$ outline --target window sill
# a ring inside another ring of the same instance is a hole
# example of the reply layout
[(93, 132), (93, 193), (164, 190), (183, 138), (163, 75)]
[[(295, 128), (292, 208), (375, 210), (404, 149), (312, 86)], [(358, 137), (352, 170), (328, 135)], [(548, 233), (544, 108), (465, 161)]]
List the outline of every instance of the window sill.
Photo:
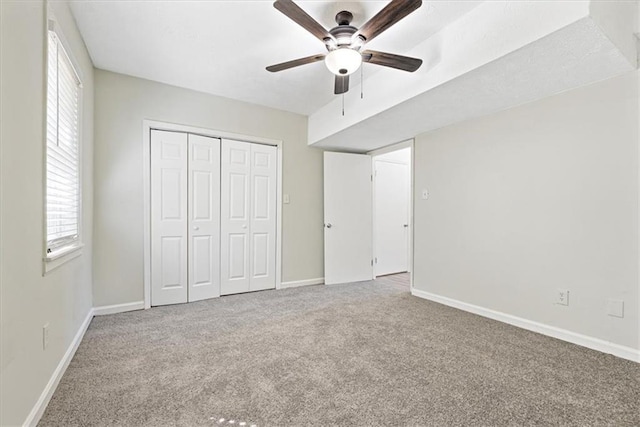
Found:
[(70, 261), (78, 257), (82, 254), (82, 249), (84, 246), (84, 244), (80, 243), (73, 246), (62, 248), (52, 253), (48, 254), (44, 259), (44, 268), (43, 272), (46, 274), (53, 270)]

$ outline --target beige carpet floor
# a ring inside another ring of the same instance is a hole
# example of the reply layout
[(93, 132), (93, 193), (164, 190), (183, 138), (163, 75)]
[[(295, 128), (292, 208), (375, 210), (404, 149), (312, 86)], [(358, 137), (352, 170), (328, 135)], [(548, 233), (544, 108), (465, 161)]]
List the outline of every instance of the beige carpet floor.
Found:
[(521, 425), (640, 426), (640, 365), (410, 296), (402, 277), (388, 277), (377, 281), (331, 286), (320, 286), (238, 295), (200, 302), (95, 318), (42, 418), (41, 426), (324, 426), (517, 426)]

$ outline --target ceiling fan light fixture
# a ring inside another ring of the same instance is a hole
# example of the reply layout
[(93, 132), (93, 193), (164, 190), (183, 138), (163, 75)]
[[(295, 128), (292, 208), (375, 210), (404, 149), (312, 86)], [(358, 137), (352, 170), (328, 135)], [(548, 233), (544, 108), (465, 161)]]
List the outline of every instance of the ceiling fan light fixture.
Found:
[(351, 74), (358, 70), (362, 63), (362, 57), (359, 52), (350, 48), (339, 48), (328, 53), (325, 58), (325, 63), (328, 69), (334, 74), (340, 76), (346, 76)]

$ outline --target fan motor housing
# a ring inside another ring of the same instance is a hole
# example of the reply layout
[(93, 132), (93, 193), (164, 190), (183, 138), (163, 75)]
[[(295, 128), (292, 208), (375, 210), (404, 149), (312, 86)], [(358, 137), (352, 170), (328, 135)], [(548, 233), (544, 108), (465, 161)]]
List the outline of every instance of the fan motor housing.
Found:
[(338, 47), (342, 47), (351, 44), (352, 40), (352, 36), (357, 32), (358, 28), (348, 25), (340, 25), (330, 30), (329, 33), (334, 37), (337, 42)]

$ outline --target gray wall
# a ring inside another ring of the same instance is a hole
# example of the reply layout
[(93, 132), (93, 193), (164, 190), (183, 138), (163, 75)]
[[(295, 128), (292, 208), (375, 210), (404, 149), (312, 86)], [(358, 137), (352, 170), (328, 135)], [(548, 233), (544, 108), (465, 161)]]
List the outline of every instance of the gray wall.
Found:
[[(421, 290), (637, 349), (639, 345), (638, 292), (638, 163), (639, 117), (638, 72), (622, 76), (509, 110), (418, 136), (415, 149), (415, 288)], [(605, 311), (607, 298), (624, 299), (625, 318), (608, 317)], [(569, 307), (553, 305), (557, 288), (570, 289)], [(422, 188), (429, 189), (429, 200), (421, 200)]]
[(303, 116), (100, 70), (96, 70), (95, 161), (95, 209), (94, 306), (99, 306), (139, 301), (143, 300), (143, 213), (142, 126), (143, 118), (279, 140), (283, 140), (283, 194), (290, 194), (290, 204), (283, 206), (283, 281), (295, 281), (323, 277), (322, 180), (322, 152), (307, 146), (307, 118)]
[[(46, 38), (44, 1), (2, 1), (0, 6), (1, 24), (1, 155), (1, 237), (0, 241), (1, 347), (0, 425), (21, 425), (36, 403), (54, 371), (92, 307), (91, 268), (92, 229), (93, 91), (93, 67), (65, 2), (50, 2), (54, 13), (77, 61), (83, 82), (82, 160), (83, 202), (83, 240), (85, 244), (81, 255), (42, 277), (43, 241), (44, 237), (43, 168), (44, 150), (45, 76)], [(50, 324), (50, 342), (47, 350), (43, 350), (43, 326), (46, 322)]]

